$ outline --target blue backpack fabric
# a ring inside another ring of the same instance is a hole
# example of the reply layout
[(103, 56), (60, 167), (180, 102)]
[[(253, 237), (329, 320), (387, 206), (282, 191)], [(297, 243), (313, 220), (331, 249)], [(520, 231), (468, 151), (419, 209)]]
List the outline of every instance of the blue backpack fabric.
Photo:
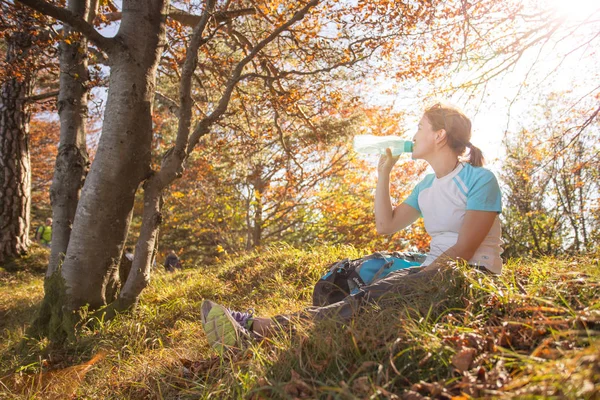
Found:
[(317, 283), (313, 291), (313, 305), (318, 306), (325, 306), (340, 301), (347, 296), (357, 293), (364, 287), (384, 278), (392, 272), (402, 269), (419, 266), (424, 260), (426, 256), (419, 253), (377, 252), (361, 258), (351, 260), (345, 259), (331, 264), (328, 271)]

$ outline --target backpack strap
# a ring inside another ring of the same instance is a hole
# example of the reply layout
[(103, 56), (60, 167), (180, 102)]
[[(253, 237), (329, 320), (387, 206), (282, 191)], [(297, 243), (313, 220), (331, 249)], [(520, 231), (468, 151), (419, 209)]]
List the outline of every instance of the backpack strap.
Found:
[(322, 306), (334, 303), (341, 300), (349, 294), (348, 280), (347, 278), (349, 273), (351, 260), (345, 259), (334, 263), (329, 268), (329, 272), (327, 273), (318, 281), (313, 290), (313, 306)]
[(367, 285), (366, 284), (360, 275), (361, 269), (365, 261), (376, 259), (383, 259), (384, 263), (374, 275), (372, 279), (371, 278), (371, 283), (377, 281), (381, 274), (387, 269), (393, 266), (393, 260), (388, 260), (387, 256), (388, 257), (392, 256), (391, 253), (379, 251), (359, 259), (353, 261), (359, 264), (352, 268), (348, 279), (353, 281), (359, 289)]
[(337, 270), (347, 270), (350, 260), (347, 258), (340, 261), (332, 263), (329, 269), (329, 272), (333, 273), (342, 272)]
[(372, 281), (374, 282), (378, 280), (379, 276), (382, 274), (385, 269), (390, 268), (393, 264), (393, 260), (389, 261), (388, 261), (382, 265), (382, 267), (377, 271), (373, 277)]
[(360, 261), (359, 265), (358, 265), (353, 269), (360, 273), (360, 271), (364, 262), (368, 260), (375, 259), (382, 259), (386, 261), (386, 262), (382, 268), (377, 272), (376, 276), (378, 276), (388, 263), (387, 262), (386, 253), (380, 252), (376, 252), (366, 256), (352, 261)]
[(352, 260), (348, 265), (348, 269), (346, 277), (347, 280), (351, 289), (354, 288), (361, 289), (368, 284), (366, 283), (360, 275), (361, 268), (365, 261), (377, 258), (382, 258), (382, 254), (373, 253), (373, 254), (360, 258)]
[(348, 282), (353, 282), (353, 283), (359, 290), (366, 286), (366, 285), (363, 279), (361, 278), (356, 269), (350, 271), (347, 277)]

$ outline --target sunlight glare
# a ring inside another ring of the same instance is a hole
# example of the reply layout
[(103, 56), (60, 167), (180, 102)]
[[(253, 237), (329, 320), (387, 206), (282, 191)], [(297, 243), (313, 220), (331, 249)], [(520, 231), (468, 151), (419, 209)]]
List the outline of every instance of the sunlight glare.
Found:
[(567, 19), (571, 20), (582, 21), (589, 17), (593, 16), (597, 17), (600, 16), (600, 1), (596, 0), (572, 0), (568, 1), (562, 0), (548, 0), (546, 4), (548, 8), (556, 11), (560, 15)]

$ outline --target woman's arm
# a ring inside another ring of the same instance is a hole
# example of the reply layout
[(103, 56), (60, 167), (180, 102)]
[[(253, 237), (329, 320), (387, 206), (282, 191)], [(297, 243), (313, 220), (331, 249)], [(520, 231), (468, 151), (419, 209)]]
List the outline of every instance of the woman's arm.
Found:
[(457, 243), (446, 251), (429, 265), (424, 270), (438, 269), (449, 261), (460, 260), (467, 260), (471, 259), (489, 232), (498, 214), (497, 212), (489, 211), (483, 211), (467, 210), (465, 216), (463, 223), (459, 232)]
[(401, 204), (394, 209), (392, 207), (389, 189), (390, 181), (390, 174), (391, 170), (399, 157), (393, 157), (388, 147), (385, 154), (381, 156), (378, 168), (378, 178), (375, 197), (375, 219), (377, 232), (380, 234), (390, 234), (405, 228), (417, 220), (420, 215), (419, 211), (412, 207), (406, 204)]

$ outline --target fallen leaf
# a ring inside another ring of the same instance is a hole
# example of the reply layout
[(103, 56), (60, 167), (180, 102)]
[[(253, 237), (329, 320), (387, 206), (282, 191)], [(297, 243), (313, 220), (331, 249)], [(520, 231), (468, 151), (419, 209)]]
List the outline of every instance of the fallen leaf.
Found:
[(469, 370), (477, 351), (473, 348), (465, 347), (453, 356), (451, 362), (459, 371), (464, 372)]
[(291, 396), (295, 397), (306, 398), (311, 397), (314, 393), (313, 388), (301, 379), (301, 377), (294, 369), (290, 372), (292, 376), (290, 381), (284, 387), (285, 392)]

